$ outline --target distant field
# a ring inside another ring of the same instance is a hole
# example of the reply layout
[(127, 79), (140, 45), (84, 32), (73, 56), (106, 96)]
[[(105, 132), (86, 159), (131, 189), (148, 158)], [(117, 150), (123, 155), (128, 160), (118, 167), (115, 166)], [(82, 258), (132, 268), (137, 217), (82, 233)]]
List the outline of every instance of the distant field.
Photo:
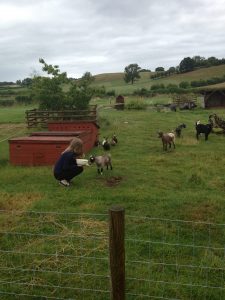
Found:
[[(170, 76), (165, 78), (154, 80), (150, 79), (150, 75), (155, 73), (144, 72), (140, 72), (141, 78), (132, 85), (130, 84), (126, 84), (123, 79), (123, 73), (112, 73), (96, 75), (94, 80), (93, 86), (100, 86), (104, 85), (107, 91), (111, 90), (115, 90), (117, 94), (120, 93), (126, 93), (131, 94), (134, 90), (142, 88), (150, 89), (153, 84), (160, 84), (162, 83), (166, 85), (170, 84), (178, 84), (183, 81), (187, 81), (189, 82), (202, 79), (205, 80), (214, 77), (220, 77), (225, 75), (225, 65), (220, 65), (222, 66), (218, 66), (207, 68), (203, 68), (195, 71), (182, 74), (178, 74)], [(224, 87), (225, 83), (222, 83), (221, 86)]]
[(25, 118), (25, 111), (34, 108), (34, 106), (15, 105), (16, 106), (10, 107), (0, 107), (0, 124), (3, 123), (24, 123), (26, 119)]

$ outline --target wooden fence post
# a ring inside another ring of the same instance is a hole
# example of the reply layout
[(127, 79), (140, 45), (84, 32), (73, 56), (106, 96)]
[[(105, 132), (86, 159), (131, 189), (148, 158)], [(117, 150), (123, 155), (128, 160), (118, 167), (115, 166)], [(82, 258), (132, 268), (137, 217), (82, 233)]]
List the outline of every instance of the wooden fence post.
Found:
[(109, 246), (110, 268), (111, 290), (111, 300), (125, 300), (125, 249), (124, 242), (125, 232), (124, 227), (125, 223), (124, 219), (125, 211), (122, 207), (114, 207), (109, 210)]

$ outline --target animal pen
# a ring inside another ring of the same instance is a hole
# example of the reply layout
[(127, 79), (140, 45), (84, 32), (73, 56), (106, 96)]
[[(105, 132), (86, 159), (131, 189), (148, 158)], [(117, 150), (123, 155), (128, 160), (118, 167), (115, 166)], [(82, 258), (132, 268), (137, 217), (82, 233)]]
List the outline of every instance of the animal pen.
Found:
[(174, 103), (177, 107), (181, 107), (182, 108), (185, 104), (190, 110), (193, 106), (193, 104), (197, 106), (197, 95), (195, 94), (181, 94), (183, 95), (178, 94), (174, 94), (172, 97), (173, 105)]
[(134, 299), (165, 299), (169, 300), (200, 299), (223, 300), (225, 293), (225, 250), (224, 246), (225, 234), (225, 224), (177, 220), (147, 216), (136, 216), (126, 215), (124, 209), (119, 207), (114, 207), (107, 213), (100, 214), (57, 212), (22, 211), (0, 211), (1, 232), (0, 239), (0, 294), (3, 299), (55, 299), (59, 300), (92, 299), (100, 300), (111, 299), (115, 300)]
[(98, 138), (99, 132), (98, 134), (99, 127), (97, 123), (97, 110), (95, 105), (88, 110), (64, 111), (40, 111), (35, 109), (33, 110), (26, 111), (27, 127), (30, 128), (42, 127), (48, 129), (48, 131), (38, 132), (33, 133), (29, 136), (13, 138), (9, 139), (10, 163), (14, 165), (30, 166), (53, 165), (62, 152), (69, 144), (74, 137), (80, 138), (83, 142), (83, 147), (84, 153), (89, 152), (94, 146)]
[(30, 128), (34, 128), (39, 127), (46, 128), (48, 127), (48, 123), (53, 121), (58, 122), (63, 122), (68, 121), (72, 122), (77, 121), (82, 121), (97, 122), (97, 107), (98, 106), (94, 105), (89, 108), (90, 109), (84, 110), (67, 110), (59, 111), (39, 110), (35, 109), (26, 111), (26, 115), (27, 127)]

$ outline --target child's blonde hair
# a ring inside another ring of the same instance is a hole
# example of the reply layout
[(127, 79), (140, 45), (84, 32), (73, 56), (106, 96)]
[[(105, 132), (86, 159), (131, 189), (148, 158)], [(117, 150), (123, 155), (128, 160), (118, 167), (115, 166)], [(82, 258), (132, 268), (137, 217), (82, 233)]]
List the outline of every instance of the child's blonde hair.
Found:
[(72, 139), (69, 146), (63, 151), (63, 153), (71, 151), (75, 153), (78, 156), (82, 156), (83, 154), (83, 143), (81, 139), (75, 137), (75, 138)]

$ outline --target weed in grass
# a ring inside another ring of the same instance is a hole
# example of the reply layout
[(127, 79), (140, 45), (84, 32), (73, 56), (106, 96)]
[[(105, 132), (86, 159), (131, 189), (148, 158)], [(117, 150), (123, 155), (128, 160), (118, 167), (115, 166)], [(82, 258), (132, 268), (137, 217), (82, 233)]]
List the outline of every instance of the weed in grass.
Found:
[(201, 175), (197, 174), (198, 173), (195, 173), (191, 174), (188, 178), (188, 183), (192, 184), (193, 185), (199, 186), (200, 185), (204, 185), (204, 181)]
[(218, 213), (219, 209), (219, 208), (218, 204), (211, 202), (207, 202), (209, 201), (205, 202), (201, 202), (203, 203), (192, 205), (194, 204), (186, 204), (185, 207), (186, 215), (189, 220), (196, 221), (206, 221), (213, 220), (214, 216)]

